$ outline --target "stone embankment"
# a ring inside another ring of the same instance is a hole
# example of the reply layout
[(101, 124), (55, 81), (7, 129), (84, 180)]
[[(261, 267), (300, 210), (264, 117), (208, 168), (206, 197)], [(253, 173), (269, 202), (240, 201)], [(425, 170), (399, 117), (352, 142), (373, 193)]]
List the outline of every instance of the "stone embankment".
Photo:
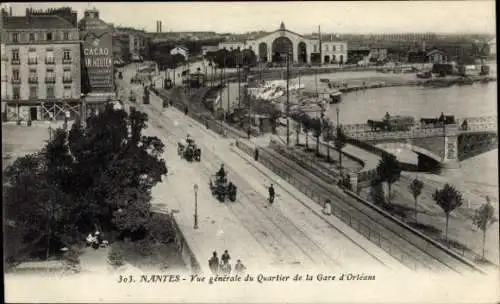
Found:
[(471, 85), (478, 82), (483, 83), (494, 81), (496, 81), (496, 77), (486, 76), (470, 76), (468, 77), (452, 77), (428, 79), (409, 79), (401, 77), (398, 77), (382, 79), (367, 78), (361, 79), (355, 79), (339, 82), (329, 84), (330, 87), (338, 89), (341, 93), (346, 93), (363, 90), (388, 87), (411, 86), (440, 87), (447, 87), (455, 85)]

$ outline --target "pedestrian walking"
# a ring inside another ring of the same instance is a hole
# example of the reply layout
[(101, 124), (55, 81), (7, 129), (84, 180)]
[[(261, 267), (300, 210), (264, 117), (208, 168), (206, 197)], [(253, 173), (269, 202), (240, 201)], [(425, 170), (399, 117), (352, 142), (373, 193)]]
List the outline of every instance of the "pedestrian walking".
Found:
[(228, 250), (227, 251), (226, 249), (221, 257), (222, 262), (225, 264), (227, 264), (228, 263), (230, 259), (230, 254), (229, 256)]
[(325, 202), (324, 207), (322, 211), (325, 215), (331, 215), (332, 213), (331, 209), (332, 209), (331, 203), (330, 199), (327, 199)]
[(246, 270), (246, 268), (242, 263), (240, 259), (238, 259), (234, 269), (237, 274), (244, 274), (244, 273)]
[(271, 184), (268, 190), (269, 194), (269, 200), (270, 204), (273, 204), (275, 196), (275, 190), (273, 186), (273, 184)]
[(208, 264), (209, 262), (209, 267), (214, 275), (218, 273), (219, 269), (219, 260), (217, 256), (217, 252), (215, 250), (213, 253), (213, 256), (209, 259)]
[(223, 263), (220, 265), (220, 269), (221, 273), (229, 275), (230, 274), (232, 269), (230, 264), (228, 263)]

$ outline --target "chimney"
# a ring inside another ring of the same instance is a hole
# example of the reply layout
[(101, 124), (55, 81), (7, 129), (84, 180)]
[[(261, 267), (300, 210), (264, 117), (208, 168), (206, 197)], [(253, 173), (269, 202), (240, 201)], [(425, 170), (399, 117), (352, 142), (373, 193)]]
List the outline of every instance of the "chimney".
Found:
[(12, 16), (12, 8), (13, 7), (9, 6), (9, 16)]

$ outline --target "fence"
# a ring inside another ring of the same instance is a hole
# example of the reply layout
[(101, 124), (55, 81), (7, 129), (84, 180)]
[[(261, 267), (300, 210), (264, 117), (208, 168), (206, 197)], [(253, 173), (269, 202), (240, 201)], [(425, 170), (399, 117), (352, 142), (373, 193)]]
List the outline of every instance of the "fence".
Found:
[[(375, 229), (368, 224), (361, 221), (350, 215), (348, 211), (337, 205), (332, 205), (332, 210), (333, 214), (355, 230), (364, 236), (383, 250), (411, 269), (416, 270), (424, 268), (430, 269), (426, 263), (419, 263), (418, 259), (411, 254), (400, 249), (401, 245), (395, 244), (386, 237), (382, 235)], [(262, 164), (303, 193), (317, 203), (322, 206), (326, 199), (333, 201), (331, 197), (320, 194), (308, 185), (300, 181), (288, 172), (274, 162), (272, 156), (263, 151), (263, 153), (260, 153), (259, 160)], [(246, 153), (252, 156), (255, 149), (242, 141), (236, 140), (236, 146)]]

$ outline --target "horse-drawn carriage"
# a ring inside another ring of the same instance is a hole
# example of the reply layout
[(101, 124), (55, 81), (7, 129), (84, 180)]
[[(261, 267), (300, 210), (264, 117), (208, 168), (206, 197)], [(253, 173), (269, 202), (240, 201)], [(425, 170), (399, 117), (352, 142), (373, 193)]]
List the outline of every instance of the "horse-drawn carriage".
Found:
[(178, 155), (190, 162), (194, 160), (199, 162), (201, 159), (201, 150), (194, 142), (194, 140), (187, 138), (185, 143), (182, 142), (178, 142)]
[(229, 181), (225, 175), (216, 174), (212, 180), (211, 178), (209, 184), (211, 191), (212, 195), (214, 195), (220, 202), (224, 202), (227, 197), (231, 202), (236, 201), (237, 191), (237, 187), (233, 183)]

